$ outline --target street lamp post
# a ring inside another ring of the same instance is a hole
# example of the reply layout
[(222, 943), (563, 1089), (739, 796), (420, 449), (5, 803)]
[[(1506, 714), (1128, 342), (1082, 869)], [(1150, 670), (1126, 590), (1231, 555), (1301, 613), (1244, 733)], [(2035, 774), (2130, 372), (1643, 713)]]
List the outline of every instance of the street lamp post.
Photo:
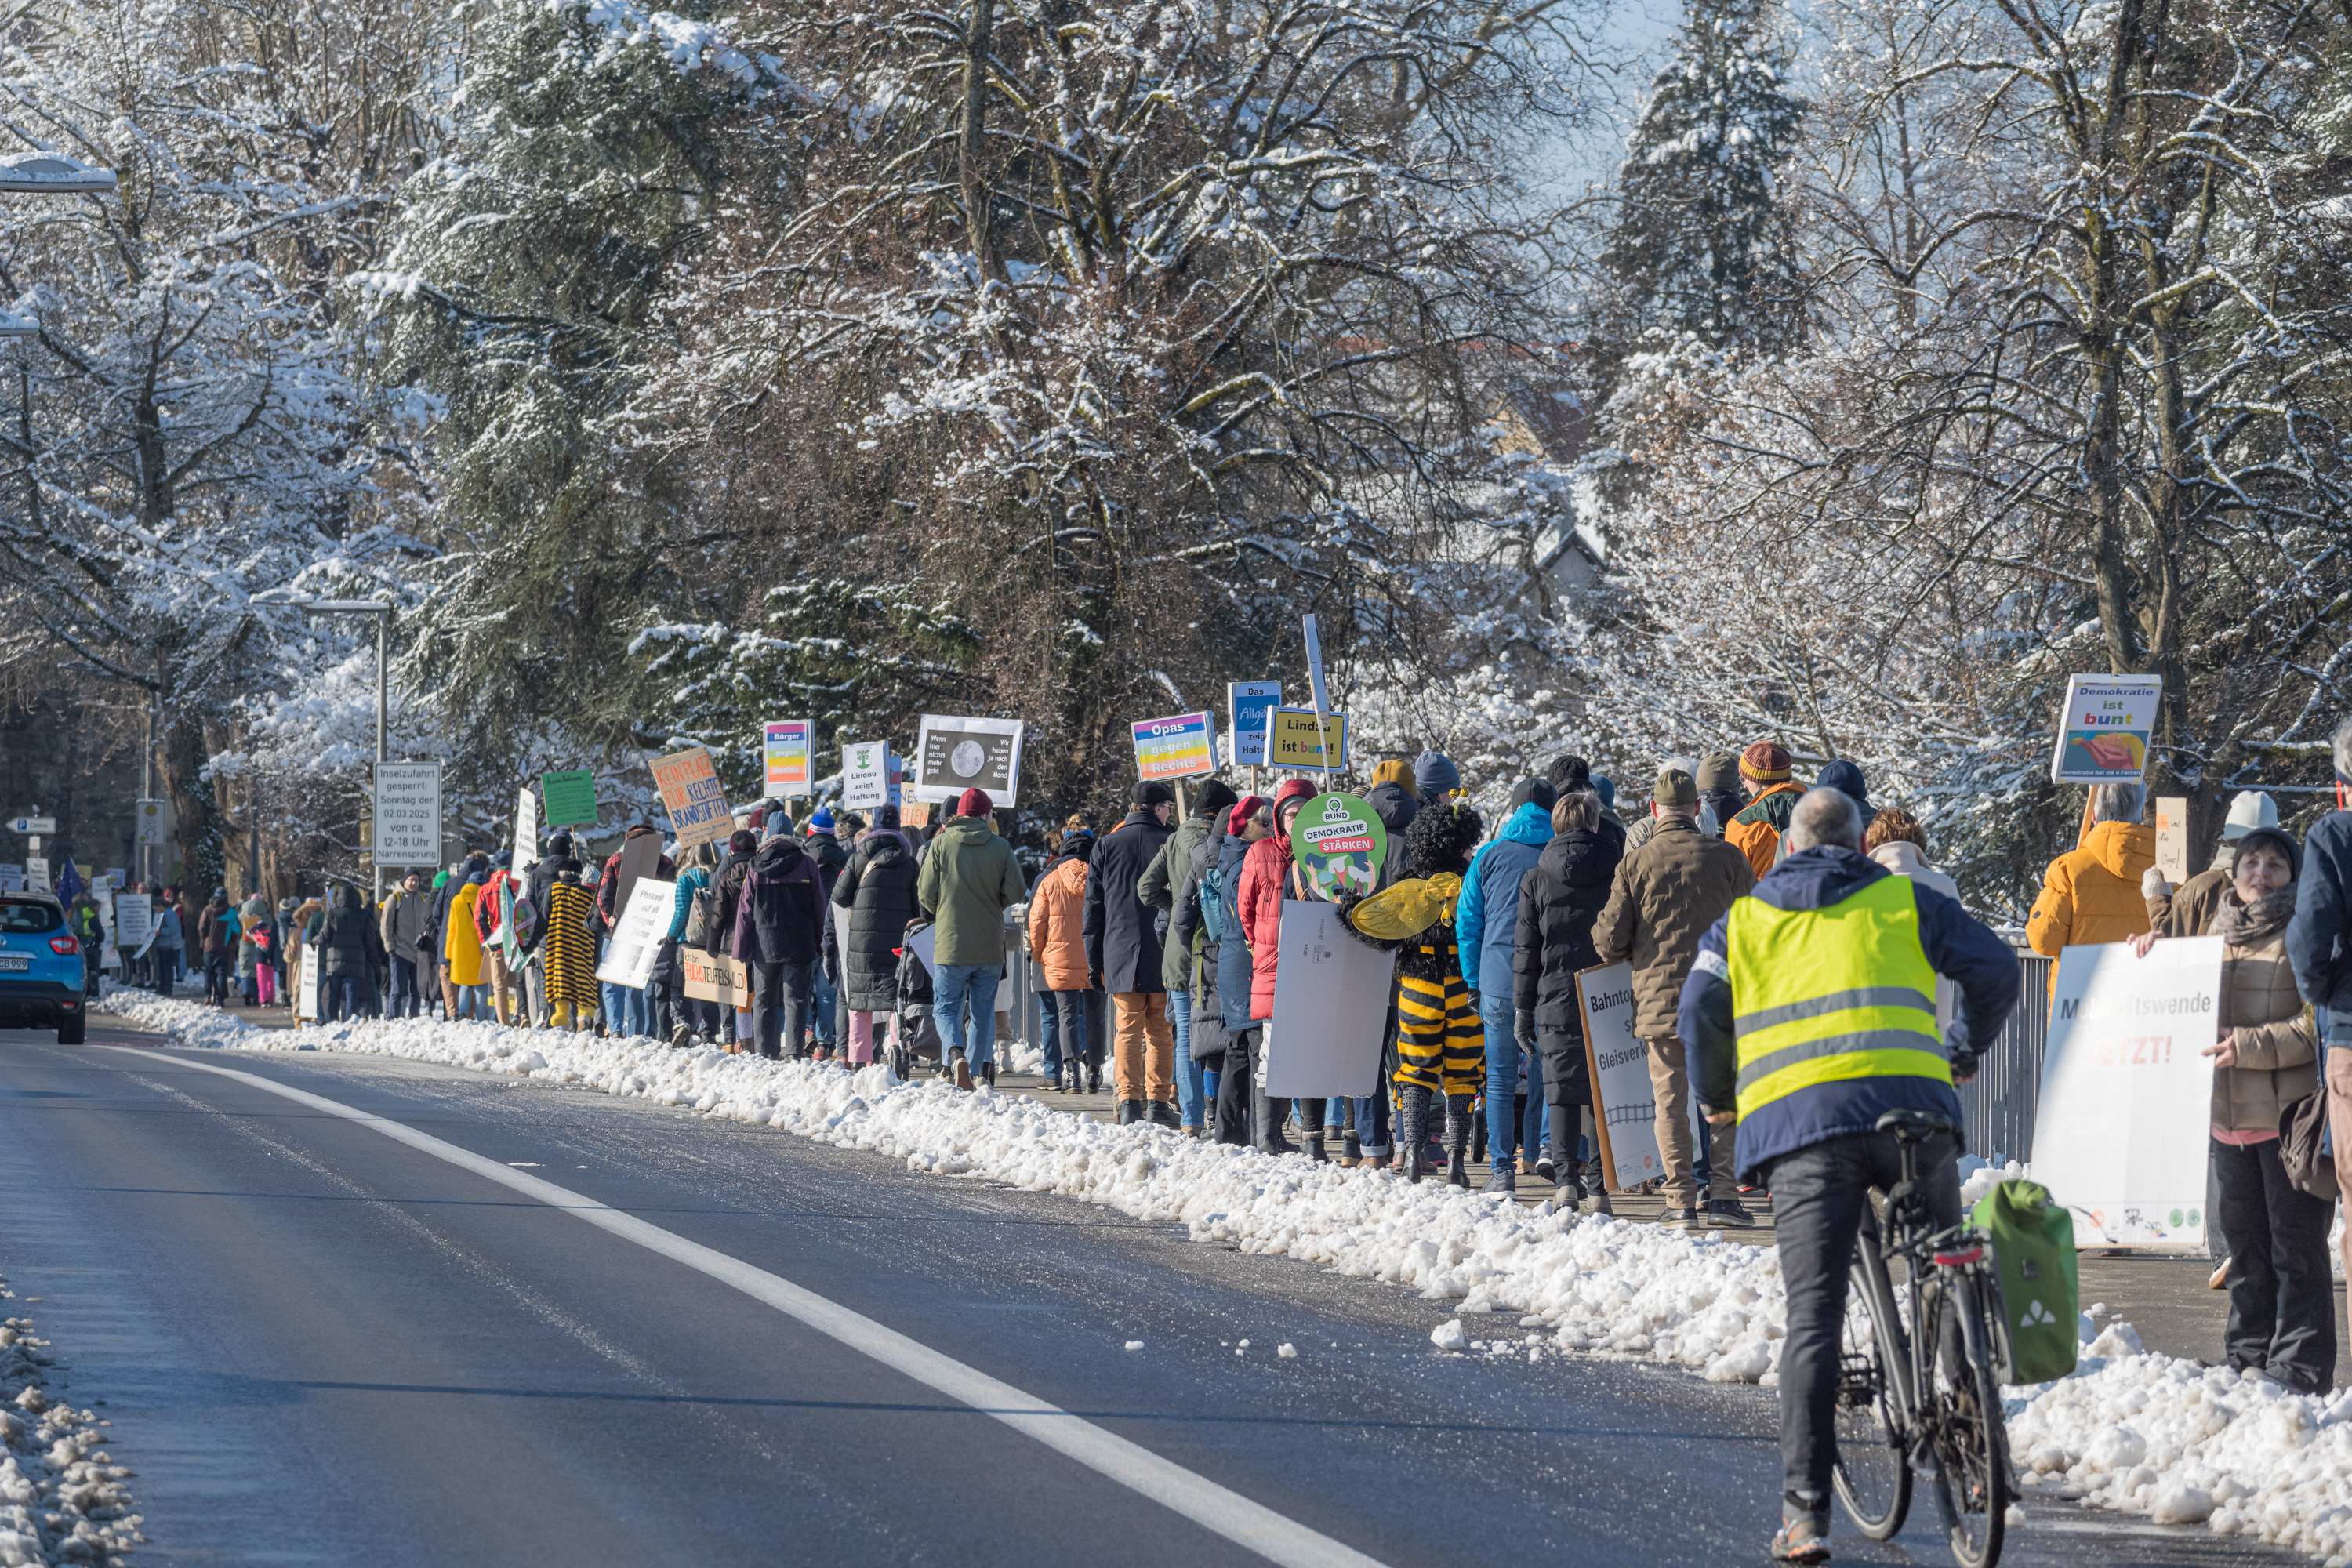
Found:
[[(376, 616), (376, 763), (387, 762), (388, 679), (388, 628), (394, 607), (388, 600), (339, 600), (297, 597), (278, 589), (254, 595), (254, 603), (275, 605), (315, 614), (360, 614)], [(376, 845), (370, 841), (374, 904), (381, 905), (383, 896), (382, 868), (376, 858)]]

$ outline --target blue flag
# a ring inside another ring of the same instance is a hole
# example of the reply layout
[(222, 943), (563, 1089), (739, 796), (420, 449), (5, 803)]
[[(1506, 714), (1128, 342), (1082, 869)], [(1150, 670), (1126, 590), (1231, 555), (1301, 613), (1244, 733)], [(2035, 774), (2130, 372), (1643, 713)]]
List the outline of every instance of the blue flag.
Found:
[(73, 858), (68, 856), (64, 858), (62, 869), (57, 879), (57, 892), (61, 902), (69, 903), (81, 893), (85, 885)]

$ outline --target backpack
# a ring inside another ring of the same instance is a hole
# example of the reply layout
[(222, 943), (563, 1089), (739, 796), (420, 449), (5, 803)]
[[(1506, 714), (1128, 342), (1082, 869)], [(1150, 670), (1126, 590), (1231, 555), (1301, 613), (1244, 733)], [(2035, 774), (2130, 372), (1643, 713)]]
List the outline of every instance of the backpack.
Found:
[(2078, 1351), (2079, 1297), (2073, 1216), (2067, 1209), (2051, 1203), (2047, 1189), (2032, 1182), (2011, 1178), (1999, 1184), (1971, 1210), (1971, 1223), (1991, 1239), (1999, 1287), (1998, 1314), (2003, 1329), (1994, 1348), (2000, 1381), (2006, 1384), (2039, 1384), (2067, 1376), (2075, 1369)]
[(706, 948), (714, 913), (714, 900), (707, 877), (704, 884), (695, 889), (691, 897), (688, 915), (682, 935), (684, 945), (694, 948)]
[(1202, 930), (1209, 943), (1221, 943), (1223, 939), (1223, 910), (1224, 873), (1223, 866), (1212, 866), (1202, 871), (1197, 880)]

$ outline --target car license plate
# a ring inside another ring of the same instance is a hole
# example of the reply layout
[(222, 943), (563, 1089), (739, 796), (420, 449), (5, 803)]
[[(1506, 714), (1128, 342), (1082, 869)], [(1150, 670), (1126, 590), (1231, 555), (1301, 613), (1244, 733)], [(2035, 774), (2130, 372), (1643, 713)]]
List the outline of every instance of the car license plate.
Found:
[(0, 972), (17, 971), (28, 971), (31, 960), (29, 955), (0, 953)]

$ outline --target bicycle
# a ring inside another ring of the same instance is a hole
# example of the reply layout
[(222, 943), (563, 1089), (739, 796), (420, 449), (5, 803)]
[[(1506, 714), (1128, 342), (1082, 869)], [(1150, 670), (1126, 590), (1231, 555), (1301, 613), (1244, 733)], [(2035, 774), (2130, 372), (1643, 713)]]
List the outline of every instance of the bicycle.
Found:
[[(1842, 1347), (1835, 1422), (1837, 1454), (1832, 1478), (1838, 1496), (1864, 1536), (1884, 1542), (1899, 1532), (1910, 1507), (1914, 1473), (1930, 1479), (1951, 1552), (1962, 1568), (1993, 1568), (2001, 1550), (2007, 1510), (2014, 1494), (1999, 1384), (2005, 1321), (1988, 1238), (1967, 1225), (1934, 1232), (1918, 1173), (1918, 1148), (1928, 1136), (1958, 1131), (1941, 1119), (1913, 1110), (1895, 1110), (1878, 1119), (1877, 1130), (1895, 1133), (1902, 1152), (1902, 1179), (1885, 1196), (1884, 1224), (1865, 1206)], [(1905, 1278), (1897, 1284), (1893, 1265), (1899, 1259)]]

